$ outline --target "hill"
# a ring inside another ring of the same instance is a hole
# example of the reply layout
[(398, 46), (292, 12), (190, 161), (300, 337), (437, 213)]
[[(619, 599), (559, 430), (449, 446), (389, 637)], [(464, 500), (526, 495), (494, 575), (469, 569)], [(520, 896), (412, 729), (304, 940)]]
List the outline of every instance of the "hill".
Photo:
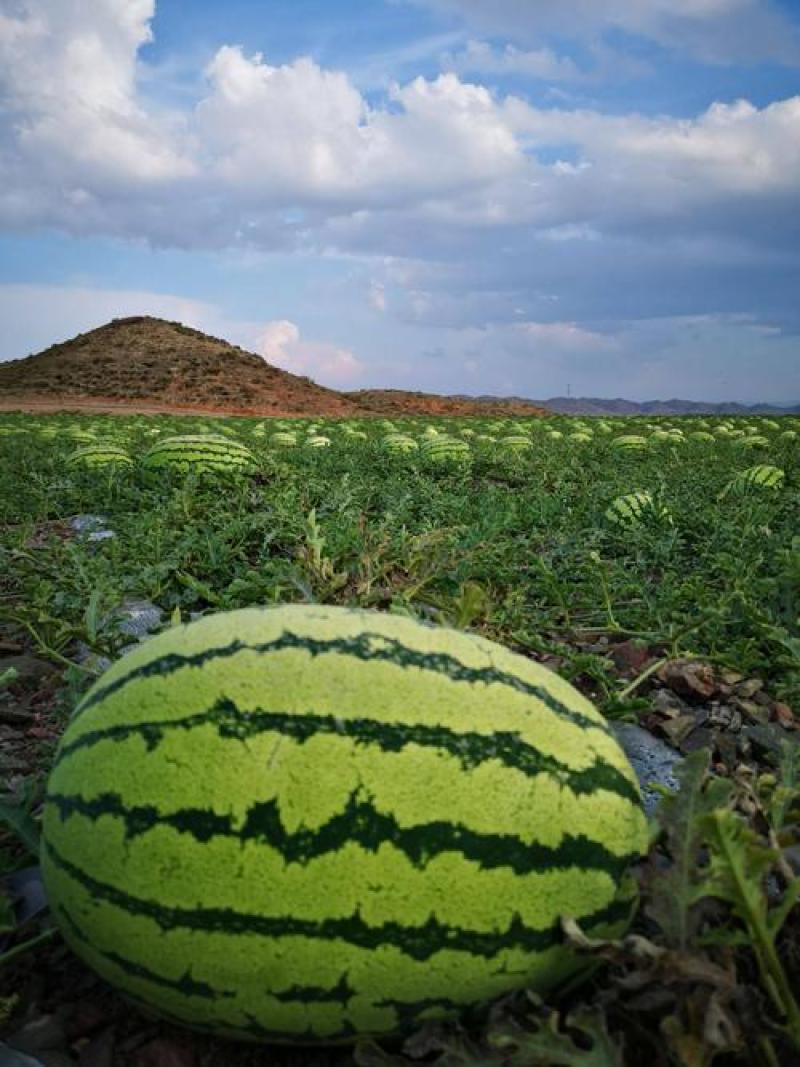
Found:
[(0, 410), (185, 411), (232, 414), (350, 416), (384, 414), (547, 414), (539, 407), (527, 401), (510, 403), (494, 400), (487, 405), (470, 399), (391, 390), (342, 393), (273, 366), (257, 355), (184, 325), (147, 316), (121, 318), (23, 359), (0, 364)]
[[(593, 398), (557, 397), (542, 401), (534, 401), (551, 412), (570, 415), (634, 415), (657, 416), (702, 415), (787, 415), (800, 413), (800, 405), (783, 407), (767, 404), (744, 405), (733, 402), (720, 403), (687, 401), (675, 398), (663, 401), (656, 400), (639, 403), (618, 398)], [(494, 398), (486, 398), (489, 402)]]
[(550, 414), (536, 402), (514, 398), (477, 398), (460, 395), (451, 396), (399, 390), (363, 390), (342, 394), (357, 403), (362, 410), (369, 413), (389, 416), (414, 414), (427, 415), (449, 415), (456, 416), (476, 414), (494, 416), (540, 416)]

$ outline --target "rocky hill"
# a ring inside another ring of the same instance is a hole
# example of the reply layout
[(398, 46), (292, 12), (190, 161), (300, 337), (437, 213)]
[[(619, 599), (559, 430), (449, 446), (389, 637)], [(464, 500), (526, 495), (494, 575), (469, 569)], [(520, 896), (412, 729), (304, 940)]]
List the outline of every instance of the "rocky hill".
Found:
[(488, 404), (469, 399), (391, 390), (341, 393), (271, 365), (260, 356), (176, 322), (145, 316), (119, 319), (23, 359), (0, 363), (0, 410), (74, 410), (193, 411), (237, 414), (350, 416), (384, 414), (547, 414), (529, 402), (494, 401)]

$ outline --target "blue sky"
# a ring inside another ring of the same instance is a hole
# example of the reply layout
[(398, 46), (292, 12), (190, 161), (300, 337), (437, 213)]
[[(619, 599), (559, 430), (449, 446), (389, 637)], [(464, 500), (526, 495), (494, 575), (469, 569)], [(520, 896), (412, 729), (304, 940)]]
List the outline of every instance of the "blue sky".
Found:
[(273, 0), (267, 5), (243, 0), (0, 0), (0, 360), (16, 358), (123, 314), (150, 313), (184, 321), (259, 352), (271, 362), (339, 388), (387, 387), (542, 397), (563, 394), (797, 403), (800, 393), (800, 3), (773, 0)]

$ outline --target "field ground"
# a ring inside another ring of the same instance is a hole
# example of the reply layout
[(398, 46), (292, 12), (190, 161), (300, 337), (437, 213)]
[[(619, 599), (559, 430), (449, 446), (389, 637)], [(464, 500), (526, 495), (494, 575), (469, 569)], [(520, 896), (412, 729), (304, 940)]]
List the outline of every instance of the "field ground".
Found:
[[(496, 1008), (488, 1024), (448, 1051), (428, 1034), (428, 1061), (444, 1064), (581, 1063), (594, 1040), (594, 1064), (784, 1064), (800, 1061), (800, 1013), (786, 989), (800, 985), (800, 927), (791, 904), (795, 893), (797, 733), (793, 709), (800, 709), (800, 419), (717, 418), (650, 420), (439, 418), (272, 420), (166, 415), (49, 415), (41, 412), (0, 415), (0, 774), (5, 781), (0, 838), (0, 874), (29, 866), (19, 824), (35, 828), (44, 779), (67, 717), (100, 668), (130, 644), (120, 605), (147, 600), (169, 622), (249, 605), (319, 602), (398, 612), (482, 634), (543, 663), (577, 685), (609, 719), (634, 721), (687, 756), (684, 787), (707, 822), (665, 806), (660, 837), (641, 873), (642, 903), (635, 929), (646, 941), (597, 949), (612, 965), (558, 1004), (560, 1030), (542, 1007), (522, 1026), (530, 1007), (516, 1002)], [(224, 1065), (350, 1062), (351, 1052), (258, 1051), (219, 1044), (146, 1019), (115, 996), (58, 942), (46, 937), (0, 969), (0, 1034), (28, 1036), (29, 1052), (56, 1064)], [(239, 478), (205, 473), (149, 474), (142, 459), (157, 439), (212, 430), (248, 445), (255, 468)], [(744, 835), (723, 864), (710, 826), (713, 785), (702, 784), (701, 754)], [(67, 465), (73, 451), (104, 438), (123, 446), (132, 458), (131, 467), (100, 470)], [(435, 464), (424, 447), (434, 430), (464, 443), (464, 456)], [(607, 514), (615, 498), (635, 492), (650, 494), (640, 513), (619, 523)], [(7, 951), (41, 935), (41, 917), (17, 933), (7, 905)], [(750, 484), (741, 474), (758, 466), (777, 467), (784, 475), (773, 485)], [(397, 430), (423, 447), (390, 454), (384, 438)], [(93, 516), (114, 536), (96, 537), (74, 517)], [(280, 448), (271, 437), (282, 430), (297, 433), (297, 447)], [(404, 1063), (364, 1048), (360, 1063)], [(631, 435), (644, 441), (627, 449), (617, 441)], [(314, 433), (330, 440), (317, 448), (306, 443)]]

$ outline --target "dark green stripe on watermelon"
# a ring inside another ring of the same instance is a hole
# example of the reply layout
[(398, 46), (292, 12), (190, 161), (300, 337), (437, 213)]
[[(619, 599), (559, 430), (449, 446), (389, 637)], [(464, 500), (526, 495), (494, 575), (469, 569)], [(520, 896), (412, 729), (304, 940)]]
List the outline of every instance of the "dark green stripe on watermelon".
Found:
[(559, 717), (581, 727), (609, 731), (606, 724), (564, 705), (542, 686), (529, 683), (517, 676), (492, 667), (474, 668), (443, 652), (420, 652), (381, 634), (364, 633), (354, 638), (318, 639), (285, 631), (278, 639), (258, 644), (249, 644), (236, 639), (224, 646), (192, 654), (171, 653), (151, 660), (112, 682), (96, 686), (75, 711), (76, 717), (136, 680), (154, 677), (165, 678), (187, 667), (201, 668), (213, 662), (234, 656), (244, 651), (262, 655), (288, 650), (301, 650), (314, 657), (327, 654), (353, 658), (362, 662), (374, 661), (394, 664), (403, 668), (412, 667), (433, 672), (453, 682), (505, 685), (517, 691), (536, 698)]
[(421, 870), (434, 858), (446, 852), (456, 852), (485, 869), (506, 867), (521, 875), (541, 870), (576, 867), (583, 871), (602, 870), (616, 882), (637, 857), (635, 853), (619, 857), (588, 837), (565, 835), (558, 846), (549, 846), (536, 842), (529, 843), (508, 835), (478, 833), (460, 824), (437, 821), (404, 828), (390, 815), (377, 811), (372, 804), (352, 794), (345, 809), (316, 830), (301, 829), (291, 834), (284, 829), (276, 799), (252, 805), (240, 829), (235, 829), (234, 818), (199, 809), (183, 809), (164, 815), (153, 806), (126, 807), (118, 795), (106, 793), (92, 800), (54, 795), (48, 797), (63, 821), (74, 814), (93, 820), (106, 816), (123, 820), (127, 839), (142, 835), (162, 825), (204, 843), (216, 836), (234, 837), (240, 841), (262, 841), (280, 853), (286, 863), (306, 864), (325, 854), (336, 852), (350, 841), (373, 853), (388, 842)]
[[(269, 916), (245, 913), (232, 908), (176, 908), (135, 896), (117, 887), (101, 881), (83, 871), (60, 854), (50, 842), (45, 841), (43, 848), (49, 862), (80, 885), (94, 897), (117, 907), (131, 915), (151, 920), (165, 931), (181, 928), (197, 931), (271, 938), (296, 937), (325, 941), (337, 938), (360, 948), (373, 949), (383, 945), (393, 946), (414, 960), (423, 961), (444, 950), (463, 952), (473, 956), (489, 958), (508, 948), (539, 952), (563, 943), (563, 934), (557, 921), (546, 929), (530, 929), (516, 916), (506, 931), (488, 932), (456, 928), (440, 922), (433, 915), (421, 926), (405, 926), (394, 921), (371, 927), (357, 913), (345, 919), (333, 918), (315, 921), (288, 916)], [(595, 912), (582, 918), (582, 927), (589, 931), (596, 925), (620, 922), (629, 919), (632, 907), (631, 900), (617, 899)]]
[(459, 733), (442, 726), (381, 722), (370, 719), (347, 719), (337, 716), (257, 710), (242, 713), (231, 700), (221, 699), (206, 711), (180, 719), (115, 725), (87, 731), (61, 748), (58, 759), (59, 765), (77, 751), (90, 748), (105, 741), (120, 742), (139, 735), (150, 750), (156, 749), (168, 733), (211, 725), (215, 726), (219, 737), (242, 741), (266, 732), (278, 732), (302, 743), (319, 734), (339, 735), (392, 752), (398, 752), (410, 744), (444, 750), (458, 759), (466, 770), (490, 760), (496, 760), (529, 776), (545, 773), (555, 776), (562, 785), (577, 794), (590, 794), (601, 788), (615, 793), (638, 807), (640, 803), (637, 787), (620, 770), (599, 758), (588, 769), (577, 771), (520, 739), (517, 733), (498, 731), (492, 734)]

